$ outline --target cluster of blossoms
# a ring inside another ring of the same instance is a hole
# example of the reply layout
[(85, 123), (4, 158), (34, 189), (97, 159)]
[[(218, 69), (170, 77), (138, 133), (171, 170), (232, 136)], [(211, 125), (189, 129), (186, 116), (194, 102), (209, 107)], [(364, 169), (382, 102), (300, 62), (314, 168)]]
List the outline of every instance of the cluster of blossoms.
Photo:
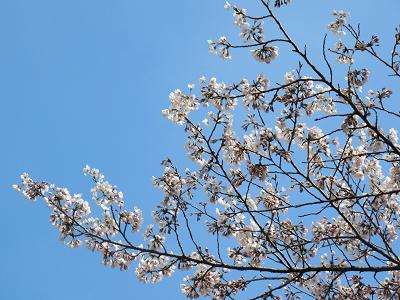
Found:
[(195, 96), (193, 94), (185, 95), (181, 90), (177, 89), (169, 94), (169, 98), (171, 104), (169, 108), (162, 111), (163, 115), (167, 117), (172, 121), (178, 124), (183, 124), (188, 114), (192, 111), (198, 108), (198, 104), (195, 100)]
[[(255, 18), (248, 15), (246, 9), (240, 8), (233, 6), (228, 2), (225, 3), (225, 9), (233, 9), (234, 24), (241, 29), (240, 36), (243, 41), (248, 44), (251, 43), (255, 43), (248, 46), (259, 47), (256, 49), (252, 49), (251, 53), (257, 61), (269, 64), (278, 57), (279, 49), (277, 46), (268, 46), (273, 40), (265, 41), (264, 32), (264, 23), (263, 19), (268, 17)], [(230, 43), (225, 36), (221, 36), (218, 41), (208, 40), (209, 50), (212, 54), (219, 54), (223, 59), (231, 59), (230, 48), (235, 48), (240, 47)], [(280, 7), (283, 3), (283, 1), (276, 1), (275, 6)], [(286, 4), (290, 2), (285, 0), (284, 3)]]
[[(264, 38), (264, 22), (256, 19), (252, 19), (248, 17), (246, 9), (240, 8), (233, 6), (233, 10), (234, 24), (241, 29), (240, 36), (244, 42), (248, 43), (253, 41), (258, 42), (263, 42)], [(224, 5), (226, 9), (232, 8), (228, 2)]]
[(341, 64), (353, 64), (354, 62), (351, 51), (348, 48), (340, 39), (337, 41), (336, 42), (333, 51), (339, 54), (336, 60)]
[(370, 73), (368, 69), (364, 69), (360, 70), (355, 69), (354, 71), (348, 73), (348, 80), (350, 81), (352, 85), (359, 87), (363, 86), (367, 82)]
[(223, 37), (220, 37), (218, 41), (208, 40), (208, 44), (210, 53), (215, 54), (216, 54), (219, 52), (221, 58), (225, 59), (229, 59), (232, 57), (230, 56), (229, 47), (231, 46), (226, 37), (222, 36)]
[(336, 34), (341, 35), (346, 35), (346, 33), (343, 29), (343, 27), (347, 22), (347, 18), (351, 15), (347, 12), (341, 11), (334, 11), (333, 14), (336, 18), (334, 22), (329, 23), (328, 28), (330, 31)]
[(30, 178), (28, 174), (21, 175), (22, 185), (13, 185), (14, 189), (21, 193), (31, 200), (35, 200), (39, 197), (43, 198), (48, 207), (52, 210), (50, 217), (50, 221), (59, 231), (61, 240), (65, 241), (66, 246), (75, 247), (81, 246), (83, 242), (89, 250), (102, 252), (103, 256), (103, 263), (113, 267), (117, 266), (126, 270), (131, 262), (137, 257), (136, 251), (129, 251), (122, 245), (120, 241), (110, 242), (108, 237), (124, 237), (128, 228), (133, 232), (138, 232), (143, 221), (141, 210), (135, 207), (132, 211), (124, 210), (124, 201), (122, 192), (105, 180), (104, 175), (97, 169), (86, 166), (83, 170), (84, 174), (92, 177), (96, 185), (91, 189), (93, 201), (102, 209), (102, 217), (100, 218), (91, 216), (92, 211), (88, 201), (85, 201), (79, 193), (71, 195), (67, 188), (60, 188), (45, 182), (37, 182)]
[(276, 46), (263, 46), (262, 48), (251, 50), (251, 52), (253, 56), (257, 61), (266, 63), (268, 64), (272, 62), (278, 56), (278, 52), (279, 48)]
[[(265, 40), (262, 23), (269, 18), (283, 36), (279, 40), (288, 44), (301, 61), (297, 68), (284, 74), (282, 83), (272, 84), (268, 76), (261, 74), (252, 80), (243, 78), (237, 83), (227, 84), (216, 79), (201, 77), (195, 96), (193, 84), (188, 85), (188, 93), (178, 89), (170, 94), (170, 105), (162, 114), (173, 123), (184, 126), (187, 137), (184, 148), (194, 164), (194, 170), (185, 169), (182, 173), (169, 158), (163, 161), (164, 173), (153, 179), (153, 185), (162, 192), (163, 198), (152, 213), (154, 224), (149, 224), (143, 231), (144, 245), (132, 242), (130, 234), (141, 231), (142, 213), (138, 208), (126, 210), (123, 194), (96, 169), (86, 166), (83, 173), (93, 178), (92, 201), (101, 209), (100, 218), (93, 217), (89, 204), (79, 195), (70, 195), (67, 189), (32, 180), (26, 173), (21, 176), (22, 184), (13, 187), (31, 201), (41, 196), (52, 210), (50, 219), (68, 245), (74, 248), (84, 242), (89, 249), (103, 253), (103, 263), (126, 270), (133, 261), (137, 260), (136, 275), (144, 283), (157, 282), (179, 270), (188, 272), (180, 289), (187, 298), (210, 297), (217, 299), (230, 299), (241, 293), (259, 299), (330, 299), (335, 300), (400, 299), (400, 259), (398, 234), (400, 227), (400, 145), (396, 128), (385, 129), (386, 122), (398, 122), (400, 115), (390, 109), (394, 93), (390, 88), (370, 89), (365, 93), (362, 88), (372, 84), (368, 67), (353, 68), (354, 55), (363, 54), (382, 63), (395, 77), (399, 77), (394, 53), (388, 61), (378, 55), (374, 49), (380, 40), (374, 35), (369, 42), (362, 42), (360, 34), (346, 24), (347, 12), (333, 12), (337, 19), (328, 25), (328, 30), (343, 36), (346, 29), (354, 40), (354, 47), (349, 48), (340, 40), (330, 52), (338, 55), (337, 62), (348, 64), (345, 84), (335, 82), (316, 67), (307, 53), (302, 51), (284, 30), (268, 1), (260, 1), (268, 15), (253, 18), (245, 10), (226, 3), (225, 8), (233, 10), (235, 23), (241, 30), (240, 36), (245, 43), (242, 48), (252, 48), (251, 53), (259, 62), (269, 63), (278, 56), (278, 47)], [(238, 48), (223, 37), (216, 41), (209, 41), (210, 51), (230, 59), (230, 50)], [(279, 7), (291, 1), (276, 0), (274, 6)], [(400, 42), (400, 36), (397, 31), (394, 50)]]

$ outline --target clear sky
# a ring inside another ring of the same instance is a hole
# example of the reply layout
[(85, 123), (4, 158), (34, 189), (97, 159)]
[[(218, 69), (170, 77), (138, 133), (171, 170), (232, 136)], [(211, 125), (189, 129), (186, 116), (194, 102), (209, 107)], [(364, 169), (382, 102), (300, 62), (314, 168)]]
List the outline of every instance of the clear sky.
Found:
[[(35, 178), (49, 181), (69, 188), (71, 192), (82, 193), (89, 198), (90, 181), (81, 174), (85, 163), (101, 169), (110, 181), (118, 185), (128, 200), (143, 208), (147, 221), (150, 211), (163, 196), (151, 186), (151, 176), (161, 174), (160, 160), (168, 156), (184, 167), (187, 162), (182, 145), (184, 135), (181, 129), (163, 118), (160, 110), (168, 106), (168, 95), (171, 90), (196, 81), (201, 76), (214, 76), (226, 82), (240, 81), (243, 77), (251, 79), (261, 72), (279, 80), (286, 70), (278, 60), (269, 66), (258, 64), (246, 53), (233, 52), (233, 61), (227, 62), (208, 54), (206, 39), (216, 39), (222, 35), (237, 37), (238, 31), (233, 27), (231, 14), (223, 9), (224, 1), (209, 0), (195, 1), (191, 0), (153, 1), (119, 0), (0, 0), (0, 132), (2, 141), (0, 151), (1, 234), (0, 241), (0, 299), (60, 300), (121, 299), (178, 299), (183, 297), (179, 289), (182, 274), (178, 273), (156, 285), (144, 285), (136, 280), (133, 269), (123, 272), (102, 266), (100, 255), (90, 253), (84, 249), (68, 249), (58, 241), (58, 234), (48, 221), (49, 210), (40, 202), (32, 204), (13, 191), (11, 185), (17, 182), (21, 173), (26, 171)], [(396, 0), (378, 2), (371, 0), (343, 1), (318, 1), (294, 0), (295, 4), (278, 12), (297, 40), (310, 45), (312, 49), (319, 50), (326, 24), (333, 19), (329, 14), (332, 9), (349, 10), (356, 22), (361, 21), (368, 36), (379, 32), (384, 41), (399, 22), (400, 1)], [(242, 6), (255, 8), (255, 0), (241, 2)]]

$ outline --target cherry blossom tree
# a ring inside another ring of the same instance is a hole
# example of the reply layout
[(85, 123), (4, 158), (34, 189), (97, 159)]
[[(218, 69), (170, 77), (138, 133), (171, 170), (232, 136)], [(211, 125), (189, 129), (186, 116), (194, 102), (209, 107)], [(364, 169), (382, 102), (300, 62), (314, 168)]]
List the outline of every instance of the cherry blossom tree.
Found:
[[(380, 64), (387, 73), (374, 75), (396, 80), (400, 78), (399, 59), (400, 32), (398, 27), (393, 33), (392, 52), (383, 53), (378, 36), (366, 37), (359, 27), (348, 23), (350, 13), (335, 10), (321, 46), (322, 61), (313, 61), (306, 49), (295, 41), (278, 18), (279, 7), (288, 5), (291, 0), (259, 1), (262, 8), (256, 15), (227, 2), (224, 7), (233, 13), (234, 23), (240, 30), (241, 43), (233, 43), (226, 37), (208, 41), (210, 51), (228, 60), (235, 51), (248, 51), (262, 66), (279, 64), (279, 53), (284, 49), (299, 61), (295, 69), (283, 74), (283, 82), (272, 84), (265, 75), (229, 84), (201, 77), (198, 87), (190, 83), (186, 91), (177, 89), (169, 94), (170, 106), (162, 112), (164, 116), (184, 129), (187, 136), (184, 148), (196, 167), (180, 171), (170, 159), (163, 160), (164, 173), (153, 181), (154, 186), (162, 191), (164, 197), (152, 214), (153, 220), (143, 220), (142, 210), (125, 204), (123, 193), (105, 179), (98, 169), (87, 166), (82, 171), (94, 181), (91, 202), (84, 200), (80, 194), (71, 194), (68, 190), (43, 181), (34, 180), (27, 174), (21, 175), (22, 183), (13, 187), (31, 201), (42, 198), (51, 211), (50, 221), (59, 230), (61, 238), (68, 247), (86, 246), (89, 250), (102, 253), (104, 265), (128, 270), (132, 265), (138, 279), (146, 283), (154, 283), (178, 271), (186, 276), (179, 289), (189, 298), (208, 297), (221, 299), (245, 296), (254, 299), (400, 299), (400, 254), (398, 236), (400, 225), (400, 147), (396, 129), (386, 127), (399, 121), (400, 114), (395, 111), (391, 89), (375, 85), (370, 79), (374, 73), (368, 64)], [(264, 32), (265, 24), (277, 29), (273, 36)]]

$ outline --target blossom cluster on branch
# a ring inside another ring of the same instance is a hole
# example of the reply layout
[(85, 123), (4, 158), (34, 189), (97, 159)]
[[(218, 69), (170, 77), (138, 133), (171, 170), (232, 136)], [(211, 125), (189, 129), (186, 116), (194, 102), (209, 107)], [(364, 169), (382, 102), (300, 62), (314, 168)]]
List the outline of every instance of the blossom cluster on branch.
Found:
[[(153, 283), (180, 270), (186, 274), (180, 290), (189, 298), (204, 296), (220, 299), (233, 298), (242, 293), (253, 299), (400, 299), (400, 256), (398, 235), (400, 227), (400, 146), (396, 128), (387, 128), (388, 120), (399, 121), (400, 114), (392, 110), (394, 93), (389, 87), (375, 87), (367, 61), (381, 64), (392, 78), (399, 79), (399, 55), (400, 35), (397, 28), (390, 55), (379, 54), (380, 41), (376, 35), (364, 41), (361, 31), (348, 23), (349, 13), (341, 11), (333, 12), (334, 19), (326, 28), (346, 40), (336, 40), (332, 48), (326, 48), (327, 35), (323, 41), (323, 62), (315, 64), (290, 36), (276, 15), (275, 9), (291, 1), (261, 1), (263, 15), (254, 17), (245, 10), (227, 2), (224, 8), (231, 10), (243, 44), (234, 45), (225, 37), (208, 42), (210, 51), (227, 60), (236, 49), (246, 49), (259, 63), (279, 63), (278, 44), (284, 44), (299, 61), (298, 67), (283, 74), (281, 83), (273, 84), (263, 73), (251, 80), (242, 78), (238, 83), (227, 84), (214, 78), (200, 78), (198, 87), (191, 83), (186, 91), (178, 89), (169, 94), (170, 106), (162, 112), (165, 117), (184, 128), (187, 136), (185, 147), (187, 154), (197, 167), (180, 171), (170, 159), (163, 160), (164, 173), (153, 179), (153, 185), (163, 193), (163, 199), (152, 213), (153, 223), (142, 227), (143, 217), (140, 208), (126, 209), (122, 192), (106, 180), (99, 170), (86, 166), (83, 173), (93, 179), (92, 202), (99, 207), (92, 210), (89, 203), (78, 194), (71, 195), (67, 189), (31, 179), (28, 174), (21, 175), (22, 183), (13, 187), (31, 200), (42, 198), (52, 211), (50, 219), (68, 246), (77, 247), (84, 243), (88, 249), (102, 253), (104, 264), (126, 270), (136, 261), (136, 276), (145, 283)], [(265, 23), (276, 26), (279, 36), (270, 37), (263, 32)], [(332, 57), (339, 63), (348, 66), (344, 75), (330, 61)]]

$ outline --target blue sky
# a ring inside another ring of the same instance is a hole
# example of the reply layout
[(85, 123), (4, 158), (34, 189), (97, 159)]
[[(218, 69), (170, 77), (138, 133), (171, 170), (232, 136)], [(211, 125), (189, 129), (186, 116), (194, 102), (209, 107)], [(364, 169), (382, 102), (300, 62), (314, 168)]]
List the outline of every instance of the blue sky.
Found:
[[(82, 167), (87, 164), (100, 168), (111, 182), (117, 184), (128, 199), (149, 213), (163, 196), (151, 186), (151, 176), (161, 174), (160, 161), (168, 156), (184, 167), (187, 162), (183, 148), (184, 132), (163, 118), (160, 111), (168, 105), (168, 95), (171, 90), (196, 81), (201, 76), (214, 76), (226, 82), (240, 81), (243, 77), (251, 79), (261, 72), (278, 81), (287, 70), (286, 65), (297, 66), (290, 59), (267, 67), (257, 63), (246, 53), (233, 52), (233, 61), (223, 61), (208, 53), (206, 39), (215, 39), (222, 35), (237, 38), (238, 31), (233, 27), (231, 14), (223, 9), (224, 1), (206, 0), (143, 1), (131, 0), (108, 1), (104, 0), (0, 0), (0, 131), (3, 143), (0, 149), (0, 189), (2, 205), (0, 254), (2, 259), (0, 270), (0, 299), (29, 299), (34, 300), (61, 299), (142, 299), (157, 299), (161, 296), (171, 300), (183, 297), (178, 286), (183, 275), (178, 273), (156, 285), (144, 285), (136, 280), (133, 270), (122, 272), (102, 266), (100, 256), (89, 253), (84, 249), (68, 249), (59, 242), (56, 230), (49, 225), (47, 208), (39, 202), (32, 204), (11, 190), (10, 185), (18, 181), (19, 174), (26, 171), (34, 177), (68, 187), (72, 192), (88, 194), (91, 182), (81, 174)], [(293, 6), (281, 10), (279, 14), (298, 41), (309, 44), (317, 59), (326, 25), (332, 18), (329, 14), (332, 9), (350, 10), (354, 20), (363, 22), (366, 33), (380, 33), (383, 40), (391, 38), (388, 34), (399, 23), (396, 14), (400, 8), (400, 3), (396, 0), (381, 2), (377, 8), (376, 1), (322, 1), (316, 5), (303, 0), (296, 0)], [(241, 1), (245, 7), (256, 8), (255, 1)]]

